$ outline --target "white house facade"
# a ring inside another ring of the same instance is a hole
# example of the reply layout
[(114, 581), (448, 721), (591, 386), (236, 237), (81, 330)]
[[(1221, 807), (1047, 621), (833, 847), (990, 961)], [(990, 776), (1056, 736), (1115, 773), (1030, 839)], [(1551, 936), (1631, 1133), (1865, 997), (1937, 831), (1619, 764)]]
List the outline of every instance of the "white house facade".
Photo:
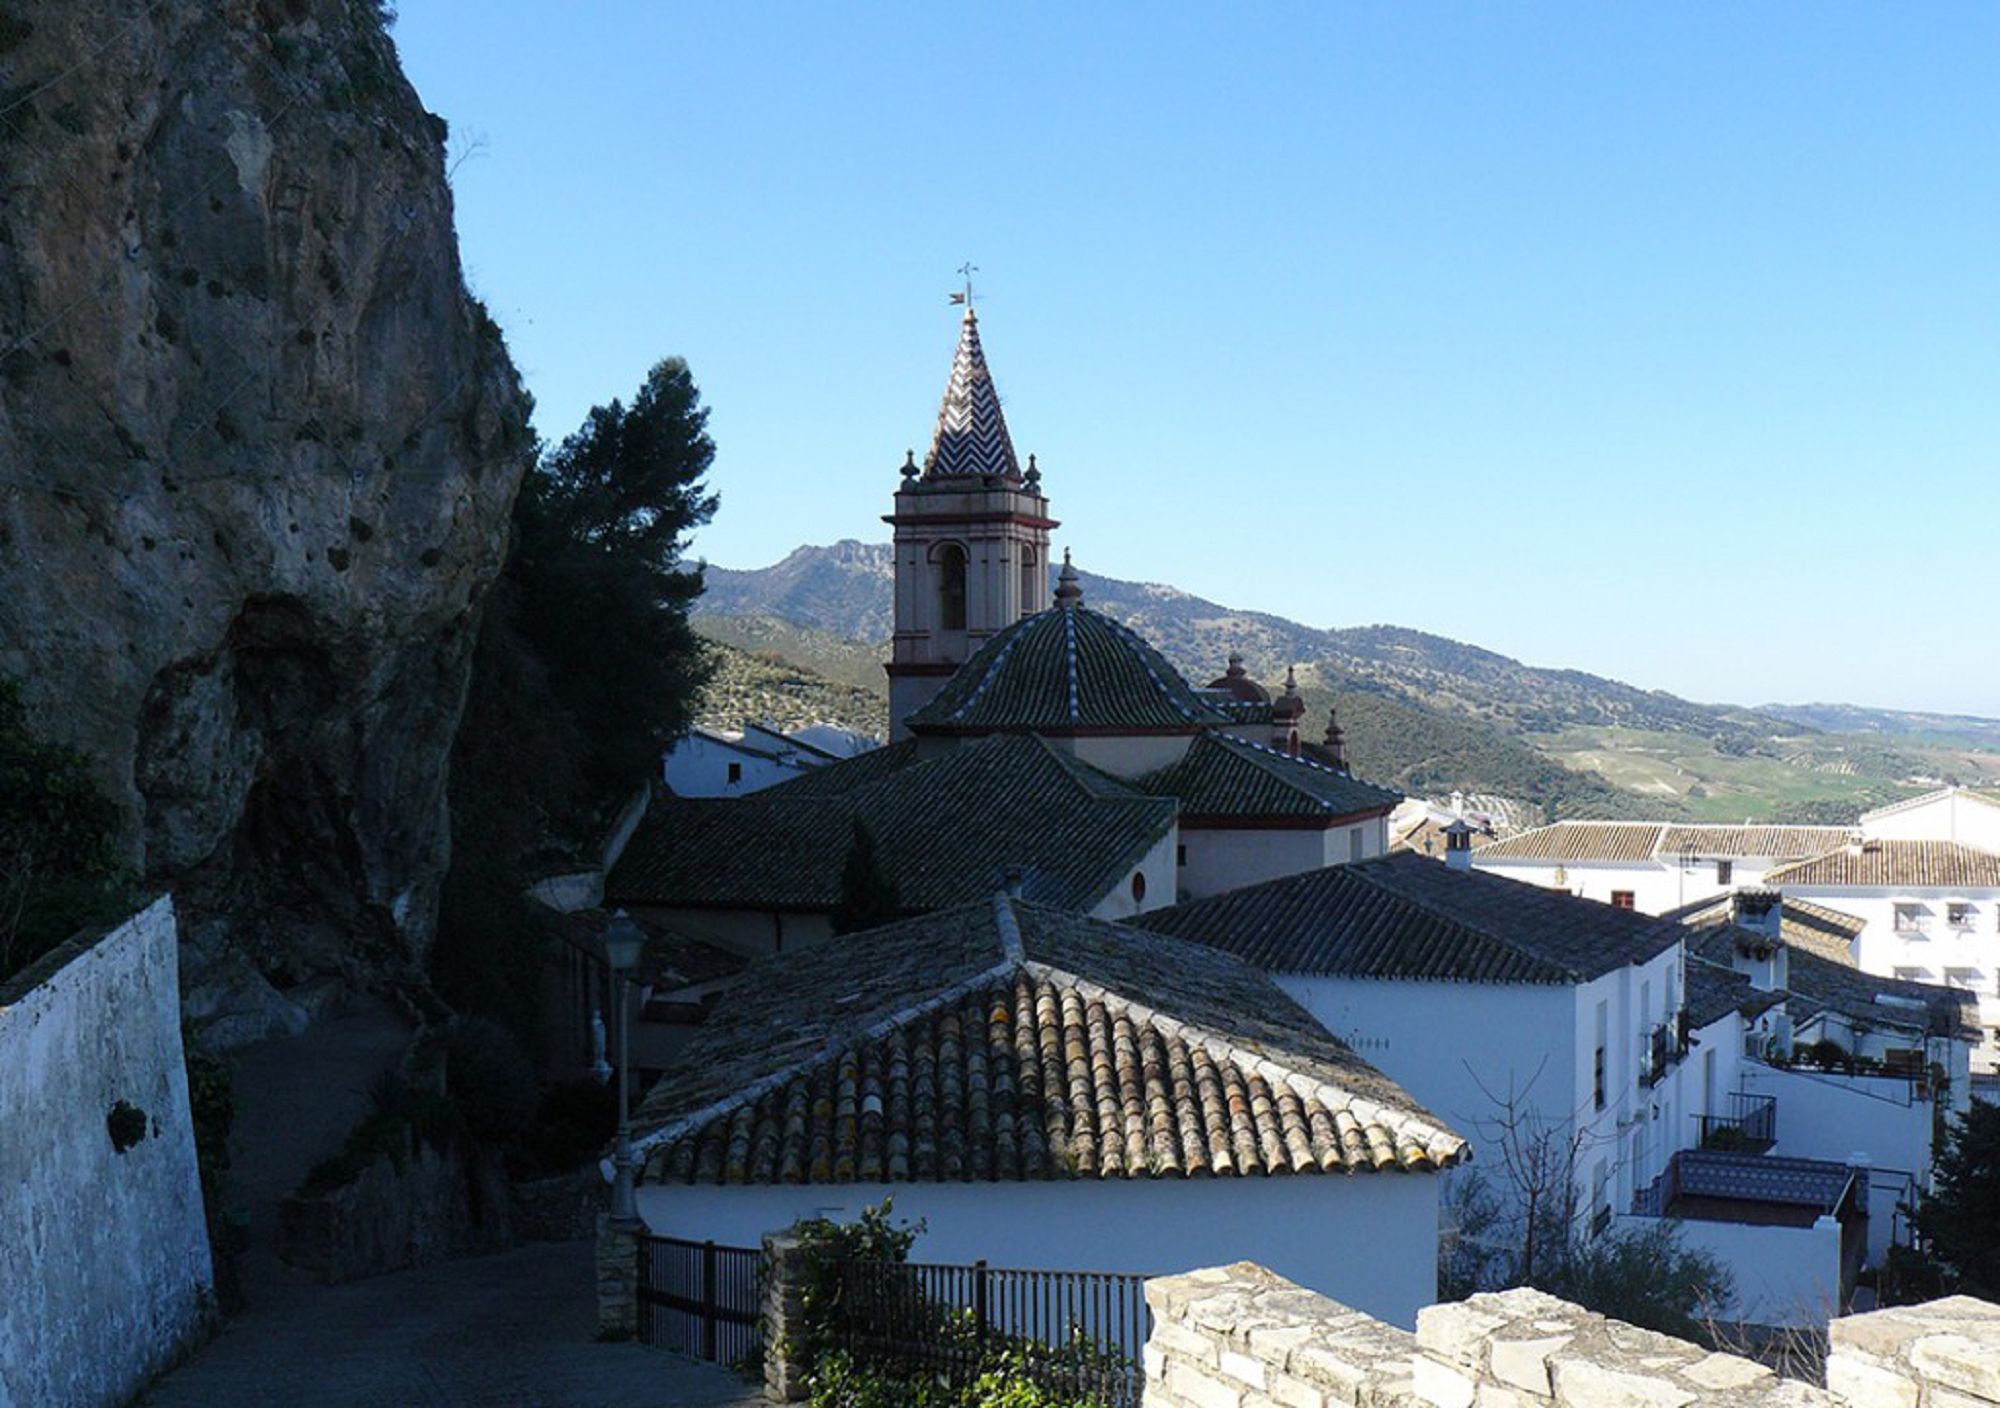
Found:
[(735, 733), (694, 727), (667, 752), (662, 765), (662, 777), (670, 792), (682, 797), (717, 797), (746, 795), (799, 776), (805, 772), (845, 756), (763, 725), (749, 724)]
[(1403, 1325), (1435, 1295), (1439, 1173), (1464, 1157), (1465, 1141), (1291, 1002), (1264, 974), (1215, 950), (999, 896), (754, 966), (740, 1000), (718, 1014), (649, 1095), (638, 1118), (643, 1169), (637, 1206), (653, 1232), (746, 1245), (805, 1216), (848, 1216), (893, 1196), (896, 1215), (925, 1219), (918, 1260), (1153, 1274), (1254, 1257), (1272, 1257), (1303, 1283)]

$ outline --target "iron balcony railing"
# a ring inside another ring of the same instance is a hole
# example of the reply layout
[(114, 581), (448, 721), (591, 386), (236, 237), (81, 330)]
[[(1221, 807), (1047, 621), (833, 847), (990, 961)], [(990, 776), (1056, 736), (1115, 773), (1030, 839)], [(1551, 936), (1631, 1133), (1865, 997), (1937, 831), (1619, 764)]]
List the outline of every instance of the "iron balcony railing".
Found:
[(1697, 1116), (1700, 1148), (1762, 1154), (1775, 1143), (1775, 1097), (1736, 1092), (1729, 1095), (1729, 1114)]

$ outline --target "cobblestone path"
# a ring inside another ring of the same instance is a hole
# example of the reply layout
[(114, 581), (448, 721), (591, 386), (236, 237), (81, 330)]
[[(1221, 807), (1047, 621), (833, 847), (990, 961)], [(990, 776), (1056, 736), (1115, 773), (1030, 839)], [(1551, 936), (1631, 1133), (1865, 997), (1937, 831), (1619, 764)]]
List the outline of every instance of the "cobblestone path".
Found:
[(139, 1401), (143, 1408), (505, 1408), (749, 1408), (764, 1401), (751, 1385), (729, 1372), (635, 1344), (603, 1344), (593, 1341), (593, 1283), (587, 1242), (538, 1245), (286, 1296), (279, 1302), (239, 1314), (194, 1360), (156, 1383)]

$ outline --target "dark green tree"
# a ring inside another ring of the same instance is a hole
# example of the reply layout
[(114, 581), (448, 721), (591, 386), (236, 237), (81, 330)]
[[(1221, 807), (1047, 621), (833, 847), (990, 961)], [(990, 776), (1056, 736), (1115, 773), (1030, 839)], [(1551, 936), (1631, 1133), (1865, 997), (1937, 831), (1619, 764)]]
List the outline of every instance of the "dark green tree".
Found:
[(687, 616), (702, 587), (700, 570), (682, 561), (688, 536), (713, 515), (717, 501), (702, 481), (715, 456), (698, 390), (684, 361), (673, 357), (654, 366), (632, 401), (593, 408), (582, 426), (526, 475), (514, 507), (511, 553), (485, 607), (466, 707), (454, 750), (451, 786), (453, 857), (443, 888), (431, 973), (443, 995), (462, 1011), (495, 1018), (532, 1043), (538, 1014), (537, 959), (546, 920), (521, 892), (535, 876), (589, 854), (614, 810), (653, 775), (663, 751), (688, 725), (711, 666)]
[(897, 887), (881, 863), (872, 834), (860, 820), (855, 819), (849, 852), (843, 870), (839, 902), (830, 917), (834, 934), (852, 933), (891, 923), (901, 915), (901, 904)]
[(72, 749), (47, 742), (32, 730), (16, 682), (0, 678), (0, 979), (24, 966), (80, 928), (115, 920), (131, 898), (128, 869), (118, 846), (118, 814), (93, 781), (87, 761)]
[(1933, 1259), (1941, 1265), (1955, 1291), (1987, 1299), (2000, 1298), (2000, 1106), (1976, 1099), (1949, 1131), (1935, 1166), (1936, 1186), (1917, 1213), (1917, 1226)]

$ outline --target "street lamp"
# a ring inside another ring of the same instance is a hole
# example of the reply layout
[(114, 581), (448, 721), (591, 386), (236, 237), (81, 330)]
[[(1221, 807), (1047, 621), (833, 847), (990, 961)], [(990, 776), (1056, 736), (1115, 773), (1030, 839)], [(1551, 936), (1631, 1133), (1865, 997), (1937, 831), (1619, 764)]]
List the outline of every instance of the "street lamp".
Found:
[(637, 966), (647, 936), (621, 909), (601, 935), (607, 963), (614, 977), (618, 1030), (617, 1052), (618, 1088), (618, 1135), (613, 1161), (614, 1174), (611, 1198), (610, 1218), (613, 1225), (627, 1230), (638, 1224), (634, 1179), (634, 1157), (630, 1139), (629, 1092), (629, 1010), (628, 987), (631, 974)]

